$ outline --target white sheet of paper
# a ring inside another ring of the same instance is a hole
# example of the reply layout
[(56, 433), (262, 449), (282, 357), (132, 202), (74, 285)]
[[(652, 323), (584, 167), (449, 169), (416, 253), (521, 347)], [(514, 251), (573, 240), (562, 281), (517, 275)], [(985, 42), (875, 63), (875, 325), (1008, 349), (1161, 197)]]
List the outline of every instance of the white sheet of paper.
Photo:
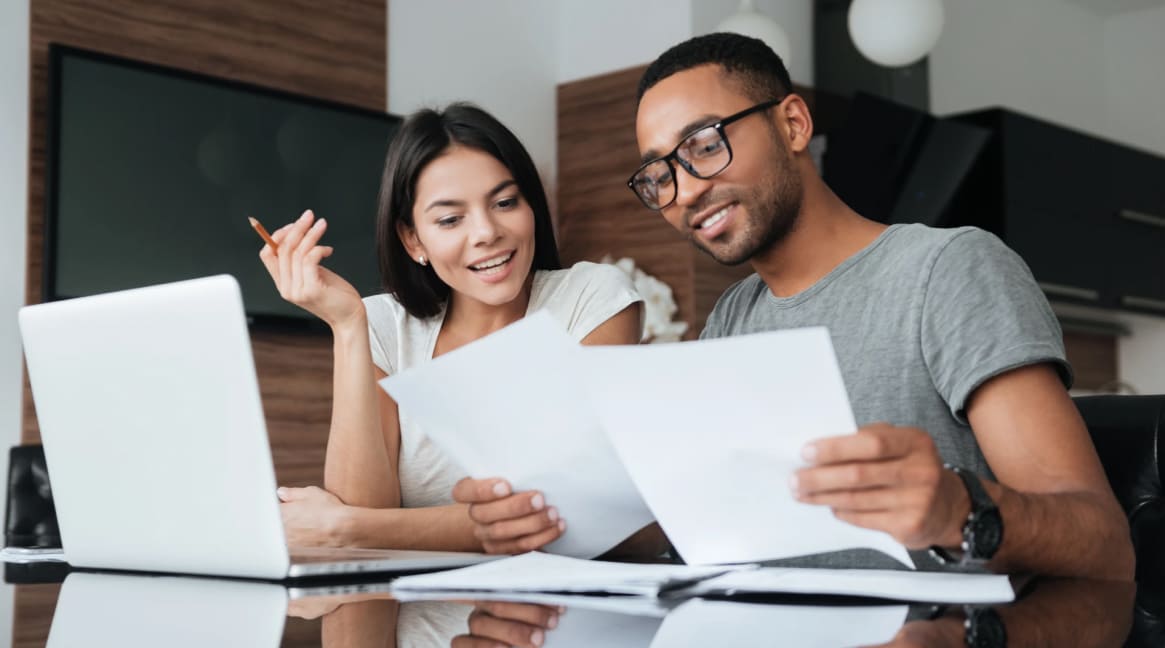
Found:
[(883, 570), (786, 568), (760, 568), (753, 570), (732, 572), (697, 583), (681, 592), (685, 595), (791, 594), (860, 596), (904, 601), (971, 605), (1005, 603), (1014, 600), (1014, 590), (1006, 575)]
[(474, 478), (503, 477), (518, 491), (538, 489), (567, 523), (567, 532), (542, 550), (586, 559), (601, 555), (654, 519), (604, 434), (576, 373), (578, 346), (549, 315), (541, 311), (476, 342), (384, 380), (380, 384), (450, 458)]
[(690, 564), (750, 562), (862, 547), (881, 551), (909, 566), (913, 565), (905, 548), (886, 533), (863, 529), (837, 520), (828, 508), (794, 501), (788, 484), (793, 471), (803, 465), (800, 450), (810, 440), (853, 433), (856, 426), (827, 329), (817, 327), (694, 342), (628, 347), (586, 347), (579, 352), (589, 393), (606, 432), (653, 513), (682, 557)]
[(673, 610), (665, 619), (651, 644), (651, 648), (678, 648), (716, 646), (725, 648), (750, 647), (764, 643), (790, 648), (808, 648), (877, 645), (890, 641), (905, 622), (908, 606), (875, 606), (865, 607), (767, 605), (693, 599)]
[[(713, 566), (702, 567), (685, 565), (616, 563), (586, 560), (537, 552), (525, 554), (455, 570), (401, 577), (391, 583), (392, 592), (425, 591), (461, 591), (584, 593), (601, 593), (654, 596), (663, 588), (685, 581), (693, 581), (721, 574), (732, 568)], [(750, 565), (739, 568), (755, 568)]]

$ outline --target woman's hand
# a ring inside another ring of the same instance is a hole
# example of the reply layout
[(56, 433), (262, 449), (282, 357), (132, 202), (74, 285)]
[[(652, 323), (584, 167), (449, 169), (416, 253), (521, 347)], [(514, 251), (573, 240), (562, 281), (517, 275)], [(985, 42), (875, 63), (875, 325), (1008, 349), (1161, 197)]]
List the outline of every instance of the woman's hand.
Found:
[(338, 275), (319, 264), (332, 253), (334, 248), (318, 244), (327, 227), (325, 218), (316, 220), (312, 211), (308, 210), (297, 220), (272, 233), (272, 238), (278, 245), (278, 253), (266, 244), (258, 255), (273, 279), (282, 298), (318, 316), (334, 330), (339, 326), (353, 322), (364, 315), (363, 304), (360, 296), (353, 286)]
[(468, 620), (470, 634), (457, 636), (451, 642), (452, 648), (489, 648), (517, 646), (525, 648), (540, 648), (545, 641), (545, 632), (557, 627), (558, 618), (564, 609), (544, 605), (490, 601), (478, 601)]
[(548, 506), (542, 494), (536, 491), (529, 491), (513, 494), (510, 485), (502, 479), (480, 479), (464, 478), (455, 485), (452, 496), (455, 501), (469, 505), (469, 516), (474, 524), (474, 535), (480, 541), (486, 553), (522, 553), (535, 550), (553, 541), (565, 532), (566, 525), (554, 507)]
[(344, 522), (347, 512), (347, 506), (335, 495), (319, 487), (312, 486), (304, 488), (281, 487), (276, 491), (281, 502), (280, 509), (288, 547), (340, 547), (347, 546), (344, 531)]

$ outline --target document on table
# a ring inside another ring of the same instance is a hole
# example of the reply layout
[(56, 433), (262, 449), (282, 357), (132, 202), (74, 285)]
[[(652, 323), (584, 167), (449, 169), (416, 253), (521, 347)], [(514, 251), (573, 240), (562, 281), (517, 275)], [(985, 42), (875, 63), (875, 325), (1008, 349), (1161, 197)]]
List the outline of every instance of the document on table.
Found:
[(786, 568), (759, 568), (754, 570), (735, 571), (701, 581), (674, 594), (683, 596), (793, 594), (855, 596), (904, 601), (972, 605), (1007, 603), (1014, 600), (1014, 589), (1006, 575), (896, 570)]
[(585, 593), (601, 593), (646, 596), (656, 596), (663, 590), (680, 587), (736, 569), (750, 569), (753, 565), (732, 567), (620, 563), (585, 560), (536, 552), (525, 554), (459, 569), (397, 578), (390, 584), (393, 593), (414, 591), (497, 592)]
[(644, 499), (682, 557), (690, 564), (752, 562), (855, 548), (872, 548), (912, 566), (907, 550), (887, 534), (857, 527), (836, 519), (827, 507), (802, 504), (792, 497), (788, 480), (803, 463), (800, 449), (811, 440), (853, 433), (857, 429), (827, 329), (821, 327), (781, 331), (704, 341), (629, 347), (584, 347), (579, 354), (588, 392), (606, 432)]
[(592, 558), (607, 551), (654, 519), (603, 432), (577, 375), (579, 345), (545, 312), (536, 313), (477, 342), (381, 381), (381, 385), (397, 402), (401, 410), (420, 423), (429, 439), (474, 478), (503, 477), (517, 490), (539, 490), (549, 505), (555, 506), (567, 525), (567, 532), (543, 550), (570, 556)]

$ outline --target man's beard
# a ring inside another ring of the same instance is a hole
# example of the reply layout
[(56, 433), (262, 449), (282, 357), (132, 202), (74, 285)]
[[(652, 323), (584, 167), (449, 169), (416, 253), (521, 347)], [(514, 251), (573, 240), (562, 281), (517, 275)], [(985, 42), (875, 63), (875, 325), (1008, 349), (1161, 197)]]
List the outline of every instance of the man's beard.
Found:
[(710, 197), (708, 204), (735, 201), (747, 214), (748, 220), (732, 245), (715, 249), (711, 248), (693, 232), (688, 236), (693, 244), (721, 264), (731, 266), (739, 265), (770, 249), (786, 237), (794, 227), (801, 209), (803, 188), (801, 178), (795, 167), (787, 157), (780, 157), (772, 175), (756, 185), (753, 191), (743, 196), (725, 193)]

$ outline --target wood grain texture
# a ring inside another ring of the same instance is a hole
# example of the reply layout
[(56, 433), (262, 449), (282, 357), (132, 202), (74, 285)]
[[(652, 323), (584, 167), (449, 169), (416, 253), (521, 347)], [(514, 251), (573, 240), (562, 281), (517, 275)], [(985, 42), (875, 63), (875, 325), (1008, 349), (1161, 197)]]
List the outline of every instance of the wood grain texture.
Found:
[(1092, 391), (1115, 391), (1119, 388), (1118, 355), (1118, 339), (1113, 335), (1090, 333), (1075, 331), (1065, 331), (1064, 342), (1067, 358), (1073, 368), (1075, 376), (1074, 389)]
[[(45, 155), (44, 143), (47, 126), (48, 44), (58, 43), (382, 111), (386, 108), (387, 4), (382, 0), (338, 0), (322, 3), (299, 0), (61, 0), (33, 0), (31, 7), (31, 113), (27, 291), (28, 303), (40, 301), (42, 269)], [(331, 401), (331, 339), (327, 334), (292, 335), (258, 332), (251, 337), (279, 482), (290, 485), (320, 484)], [(39, 434), (26, 376), (23, 442), (38, 442)]]
[(14, 592), (14, 620), (11, 644), (13, 648), (40, 648), (46, 645), (61, 585), (53, 582), (52, 584), (26, 584), (13, 586)]
[(640, 165), (634, 127), (636, 104), (635, 89), (644, 68), (639, 67), (560, 85), (557, 92), (558, 168), (558, 240), (563, 262), (568, 265), (581, 260), (597, 261), (606, 255), (632, 258), (640, 268), (672, 287), (678, 310), (677, 318), (690, 323), (686, 338), (694, 338), (708, 313), (698, 311), (695, 297), (693, 249), (662, 217), (644, 207), (626, 185), (626, 178)]

